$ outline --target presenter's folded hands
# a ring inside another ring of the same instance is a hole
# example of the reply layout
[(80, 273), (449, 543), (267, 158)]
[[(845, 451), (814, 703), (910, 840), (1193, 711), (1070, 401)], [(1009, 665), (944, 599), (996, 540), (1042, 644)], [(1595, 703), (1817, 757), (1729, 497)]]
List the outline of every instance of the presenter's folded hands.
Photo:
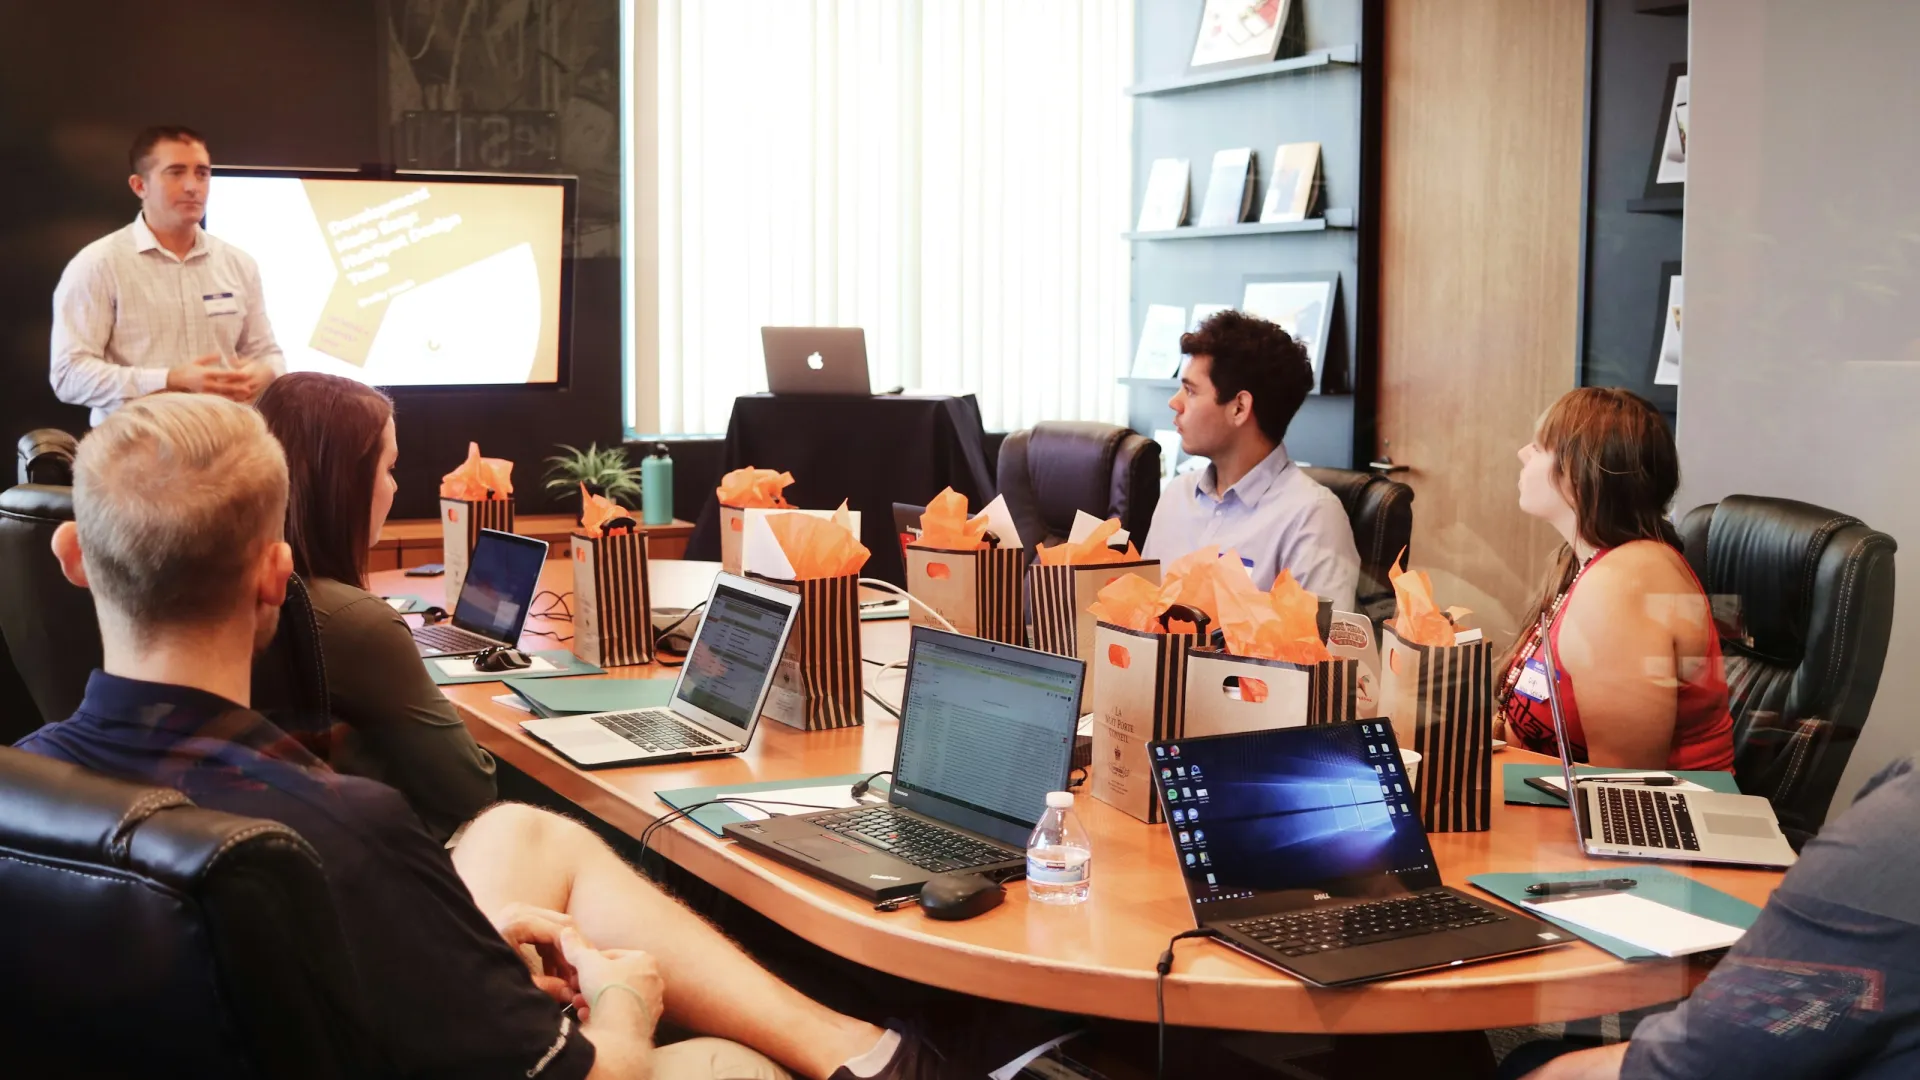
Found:
[[(253, 380), (246, 370), (232, 370), (226, 367), (223, 358), (218, 354), (210, 354), (168, 369), (166, 390), (193, 393), (210, 393), (240, 401), (251, 401), (254, 395), (248, 392)], [(267, 379), (259, 384), (262, 390), (271, 377), (271, 369), (267, 369)]]

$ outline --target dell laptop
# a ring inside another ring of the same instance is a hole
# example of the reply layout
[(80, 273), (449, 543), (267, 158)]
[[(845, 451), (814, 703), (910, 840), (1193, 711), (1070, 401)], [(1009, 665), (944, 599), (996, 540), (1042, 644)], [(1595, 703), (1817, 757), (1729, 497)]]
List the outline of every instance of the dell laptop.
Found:
[(643, 764), (744, 752), (751, 740), (792, 630), (800, 601), (799, 594), (729, 574), (717, 575), (667, 708), (523, 720), (522, 729), (580, 767), (593, 768)]
[(412, 634), (422, 657), (452, 657), (474, 655), (498, 646), (516, 647), (529, 611), (548, 552), (547, 542), (507, 532), (481, 529), (471, 555), (468, 570), (449, 622), (412, 628)]
[(947, 872), (981, 873), (1002, 881), (1024, 875), (1026, 842), (1045, 809), (1046, 794), (1067, 789), (1085, 670), (1083, 661), (924, 627), (912, 629), (890, 790), (885, 804), (727, 824), (725, 834), (756, 851), (874, 901), (915, 894), (930, 877)]
[(1543, 633), (1547, 699), (1579, 844), (1584, 853), (1593, 856), (1784, 867), (1792, 865), (1798, 858), (1780, 829), (1771, 804), (1760, 796), (1698, 791), (1676, 791), (1575, 776), (1560, 699), (1557, 659), (1551, 635)]
[(835, 395), (868, 397), (872, 394), (863, 329), (856, 328), (814, 327), (763, 327), (761, 331), (769, 391), (777, 395)]
[(1555, 927), (1522, 913), (1495, 907), (1443, 884), (1388, 720), (1369, 720), (1149, 743), (1150, 763), (1196, 924), (1226, 944), (1318, 986), (1339, 986), (1540, 950), (1572, 939)]

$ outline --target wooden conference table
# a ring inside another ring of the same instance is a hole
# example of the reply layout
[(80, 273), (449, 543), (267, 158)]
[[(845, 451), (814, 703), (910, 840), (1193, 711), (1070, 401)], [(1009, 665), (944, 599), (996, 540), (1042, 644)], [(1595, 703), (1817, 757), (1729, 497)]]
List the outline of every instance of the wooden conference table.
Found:
[[(1154, 965), (1173, 933), (1193, 926), (1166, 826), (1146, 825), (1098, 801), (1083, 797), (1075, 807), (1092, 836), (1095, 876), (1089, 902), (1067, 909), (1031, 903), (1016, 883), (1003, 906), (974, 920), (952, 923), (929, 921), (915, 907), (880, 914), (869, 903), (721, 840), (685, 820), (655, 833), (655, 850), (810, 942), (859, 963), (918, 981), (983, 997), (1132, 1021), (1151, 1021), (1155, 1014)], [(1166, 988), (1166, 1019), (1177, 1025), (1283, 1032), (1368, 1033), (1462, 1030), (1559, 1022), (1682, 999), (1707, 971), (1697, 960), (1622, 961), (1583, 942), (1532, 955), (1340, 990), (1319, 990), (1212, 942), (1182, 944)], [(446, 688), (480, 745), (631, 837), (669, 810), (653, 792), (695, 786), (806, 778), (889, 769), (898, 722), (871, 706), (864, 727), (808, 734), (765, 720), (744, 755), (704, 761), (588, 772), (577, 769), (518, 731), (525, 714), (494, 702), (499, 683), (473, 683)], [(1561, 808), (1504, 805), (1496, 799), (1492, 832), (1432, 835), (1432, 844), (1445, 882), (1474, 892), (1464, 879), (1480, 872), (1592, 868), (1573, 843), (1569, 815)], [(1673, 865), (1675, 869), (1755, 904), (1763, 904), (1781, 875), (1767, 871)], [(651, 564), (655, 593), (703, 596), (718, 564), (661, 560)], [(883, 662), (905, 658), (908, 630), (904, 620), (864, 624), (865, 655)], [(373, 574), (373, 591), (438, 599), (438, 580), (410, 579), (389, 571)], [(569, 563), (548, 561), (540, 586), (564, 593), (572, 589)], [(902, 673), (894, 669), (870, 684), (887, 701), (898, 703)], [(670, 678), (673, 670), (652, 666), (614, 670), (609, 678)], [(1515, 749), (1498, 754), (1495, 768), (1507, 762), (1551, 760)], [(570, 632), (566, 623), (530, 623), (528, 628)], [(552, 640), (529, 636), (526, 648), (552, 648)]]

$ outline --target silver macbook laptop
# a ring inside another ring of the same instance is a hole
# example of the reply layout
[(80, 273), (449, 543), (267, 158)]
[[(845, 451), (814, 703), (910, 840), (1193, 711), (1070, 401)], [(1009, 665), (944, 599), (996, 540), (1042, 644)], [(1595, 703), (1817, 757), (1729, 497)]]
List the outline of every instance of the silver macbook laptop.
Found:
[(1780, 830), (1772, 806), (1762, 797), (1718, 792), (1680, 791), (1589, 778), (1576, 779), (1557, 688), (1558, 668), (1551, 637), (1542, 626), (1547, 695), (1566, 786), (1582, 851), (1591, 856), (1725, 863), (1772, 867), (1790, 867), (1798, 858)]
[(473, 655), (497, 646), (516, 646), (538, 587), (549, 546), (545, 541), (496, 530), (482, 530), (478, 535), (450, 622), (412, 628), (412, 635), (423, 658)]
[(762, 335), (768, 387), (775, 395), (797, 394), (867, 396), (872, 394), (863, 330), (859, 328), (810, 327), (762, 327)]
[(750, 742), (790, 635), (800, 601), (798, 594), (724, 573), (715, 580), (667, 708), (527, 720), (520, 727), (580, 767), (592, 768), (741, 753)]

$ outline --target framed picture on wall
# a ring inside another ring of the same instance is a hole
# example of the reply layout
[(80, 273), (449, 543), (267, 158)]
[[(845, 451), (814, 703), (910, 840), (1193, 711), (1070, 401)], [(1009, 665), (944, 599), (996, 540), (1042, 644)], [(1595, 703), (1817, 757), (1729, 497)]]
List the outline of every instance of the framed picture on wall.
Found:
[(1659, 323), (1654, 335), (1655, 351), (1653, 384), (1677, 386), (1680, 381), (1682, 347), (1683, 274), (1681, 262), (1666, 262), (1661, 267), (1661, 302), (1659, 306)]
[(1665, 95), (1645, 190), (1646, 197), (1678, 197), (1684, 194), (1689, 126), (1689, 89), (1685, 63), (1677, 63), (1670, 66), (1667, 76)]
[(1278, 56), (1294, 0), (1202, 0), (1200, 21), (1188, 68), (1191, 73), (1270, 62)]
[(1278, 324), (1305, 347), (1313, 372), (1314, 393), (1319, 393), (1337, 298), (1339, 275), (1333, 272), (1302, 274), (1263, 274), (1246, 276), (1240, 310)]

